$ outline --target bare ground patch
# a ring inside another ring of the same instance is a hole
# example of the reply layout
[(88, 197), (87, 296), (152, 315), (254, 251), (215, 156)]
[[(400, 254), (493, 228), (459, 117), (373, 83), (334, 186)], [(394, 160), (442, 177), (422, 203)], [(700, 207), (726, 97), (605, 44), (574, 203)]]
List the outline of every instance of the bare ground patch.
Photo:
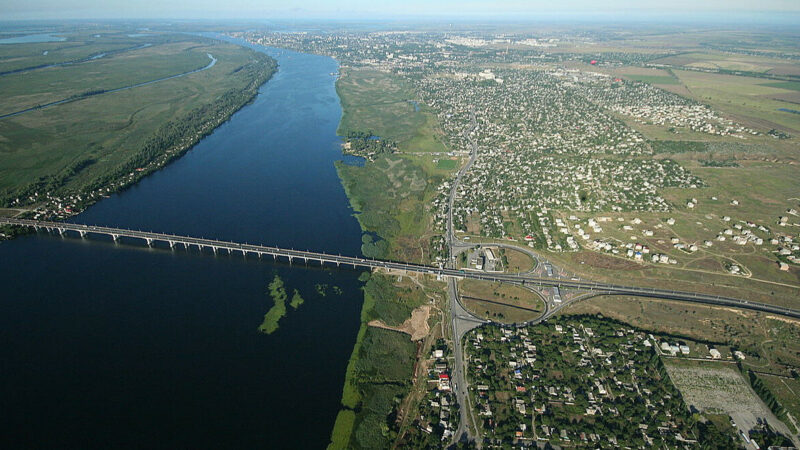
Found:
[(393, 327), (386, 325), (382, 320), (373, 320), (367, 323), (369, 326), (401, 332), (410, 335), (412, 341), (417, 341), (422, 339), (428, 335), (430, 331), (428, 320), (431, 310), (431, 305), (423, 305), (413, 310), (410, 318), (405, 320), (399, 327)]

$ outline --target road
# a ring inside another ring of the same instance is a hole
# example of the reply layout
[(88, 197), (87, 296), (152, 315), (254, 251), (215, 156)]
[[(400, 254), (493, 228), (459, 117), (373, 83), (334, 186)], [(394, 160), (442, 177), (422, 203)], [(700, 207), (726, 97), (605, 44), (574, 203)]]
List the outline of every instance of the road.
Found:
[[(485, 323), (468, 312), (462, 305), (458, 296), (456, 279), (451, 276), (448, 280), (448, 296), (450, 307), (453, 344), (455, 357), (455, 364), (452, 373), (453, 387), (459, 407), (460, 416), (459, 425), (454, 434), (454, 441), (475, 441), (472, 427), (467, 424), (474, 424), (472, 417), (472, 410), (468, 395), (468, 384), (466, 378), (466, 365), (463, 344), (463, 339), (467, 332)], [(470, 143), (470, 157), (466, 164), (457, 172), (449, 193), (446, 238), (450, 257), (449, 270), (456, 270), (455, 263), (457, 254), (473, 245), (462, 243), (454, 236), (453, 217), (454, 202), (457, 190), (462, 178), (471, 167), (477, 158), (478, 148), (477, 140), (473, 135), (478, 127), (475, 112), (470, 110), (470, 128), (463, 133)]]

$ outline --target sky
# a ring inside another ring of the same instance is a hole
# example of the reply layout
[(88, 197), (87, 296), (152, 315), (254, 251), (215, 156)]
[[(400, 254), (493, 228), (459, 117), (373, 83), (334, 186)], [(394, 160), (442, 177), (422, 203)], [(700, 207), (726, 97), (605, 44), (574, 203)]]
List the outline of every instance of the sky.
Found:
[(446, 18), (546, 19), (593, 18), (618, 18), (622, 20), (641, 18), (710, 19), (763, 18), (767, 21), (775, 18), (800, 15), (800, 0), (551, 0), (307, 0), (303, 1), (289, 0), (0, 0), (0, 20), (73, 19), (108, 19), (113, 18), (136, 19), (236, 19), (303, 18), (322, 19), (373, 18), (377, 19), (427, 17)]

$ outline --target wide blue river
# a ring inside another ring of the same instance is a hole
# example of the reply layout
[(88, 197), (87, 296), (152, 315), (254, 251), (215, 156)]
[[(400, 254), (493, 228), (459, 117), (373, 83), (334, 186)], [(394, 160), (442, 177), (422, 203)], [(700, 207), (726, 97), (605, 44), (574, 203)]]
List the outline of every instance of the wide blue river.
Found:
[[(38, 234), (0, 244), (0, 441), (4, 448), (38, 447), (43, 448), (318, 448), (326, 446), (338, 407), (347, 363), (357, 334), (362, 296), (357, 271), (283, 264), (225, 255), (215, 256), (194, 250), (149, 248), (134, 242), (115, 243), (98, 239), (85, 240)], [(341, 156), (336, 130), (342, 112), (334, 86), (337, 63), (330, 58), (275, 49), (258, 48), (279, 60), (279, 70), (255, 99), (182, 158), (123, 193), (101, 201), (73, 221), (355, 255), (360, 253), (360, 231), (333, 165)], [(290, 294), (296, 288), (307, 301), (296, 311), (290, 308), (276, 333), (264, 336), (257, 329), (272, 303), (266, 287), (276, 274), (282, 277)], [(328, 287), (326, 295), (317, 294), (317, 286)]]

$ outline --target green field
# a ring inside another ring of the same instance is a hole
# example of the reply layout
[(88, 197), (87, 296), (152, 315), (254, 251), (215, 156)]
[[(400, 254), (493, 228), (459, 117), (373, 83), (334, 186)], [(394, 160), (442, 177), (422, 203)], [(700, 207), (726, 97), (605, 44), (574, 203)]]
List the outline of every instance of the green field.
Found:
[(766, 86), (795, 91), (800, 91), (800, 82), (794, 81), (788, 81), (784, 82), (780, 82), (766, 83), (762, 84), (762, 86)]
[(650, 84), (671, 85), (675, 85), (680, 84), (678, 80), (674, 77), (670, 76), (663, 76), (641, 75), (625, 75), (625, 77), (632, 80), (644, 82)]
[(436, 168), (438, 169), (445, 170), (452, 170), (457, 168), (458, 166), (458, 162), (457, 160), (445, 159), (439, 159), (436, 164)]
[(366, 256), (377, 257), (386, 257), (409, 261), (419, 261), (431, 254), (421, 249), (426, 248), (431, 235), (431, 224), (425, 206), (435, 193), (434, 189), (436, 182), (414, 159), (401, 156), (380, 156), (376, 161), (361, 167), (337, 164), (337, 169), (353, 208), (358, 212), (357, 217), (363, 230), (375, 233), (382, 239), (372, 243), (372, 237), (366, 236), (362, 251)]
[[(458, 165), (457, 161), (441, 160), (433, 162), (438, 156), (429, 152), (446, 152), (435, 116), (421, 104), (418, 112), (411, 101), (417, 97), (409, 84), (401, 78), (387, 73), (361, 69), (346, 69), (336, 85), (344, 113), (337, 133), (344, 135), (353, 132), (368, 133), (397, 142), (399, 151), (406, 154), (383, 154), (361, 167), (337, 164), (337, 170), (362, 229), (371, 233), (363, 235), (363, 255), (409, 261), (428, 261), (432, 258), (431, 243), (433, 235), (431, 212), (427, 207), (436, 193), (435, 188), (444, 176)], [(409, 318), (413, 309), (429, 301), (418, 285), (399, 285), (392, 281), (394, 277), (376, 274), (364, 274), (365, 294), (361, 317), (362, 323), (354, 350), (348, 366), (342, 397), (343, 410), (339, 414), (332, 434), (330, 448), (388, 448), (396, 437), (397, 425), (392, 418), (411, 390), (411, 379), (417, 348), (407, 334), (368, 326), (368, 321), (377, 320), (391, 326), (399, 325)]]
[[(42, 64), (42, 48), (50, 48), (47, 58), (57, 58), (50, 62), (80, 58), (94, 53), (148, 44), (152, 46), (118, 53), (84, 63), (0, 76), (1, 111), (5, 113), (99, 89), (110, 89), (178, 74), (206, 66), (210, 62), (207, 53), (219, 60), (213, 68), (197, 73), (119, 92), (98, 95), (0, 120), (0, 196), (7, 203), (17, 196), (25, 196), (44, 190), (57, 194), (77, 193), (112, 182), (137, 167), (143, 167), (160, 153), (151, 148), (147, 157), (142, 156), (148, 141), (157, 135), (167, 139), (191, 143), (249, 100), (257, 88), (274, 70), (274, 61), (239, 46), (187, 35), (153, 35), (136, 38), (120, 37), (118, 42), (83, 42), (76, 36), (65, 42), (41, 44), (20, 44), (0, 46), (0, 52), (6, 56), (0, 65), (0, 71)], [(191, 137), (178, 135), (178, 122), (184, 122), (196, 134)]]

